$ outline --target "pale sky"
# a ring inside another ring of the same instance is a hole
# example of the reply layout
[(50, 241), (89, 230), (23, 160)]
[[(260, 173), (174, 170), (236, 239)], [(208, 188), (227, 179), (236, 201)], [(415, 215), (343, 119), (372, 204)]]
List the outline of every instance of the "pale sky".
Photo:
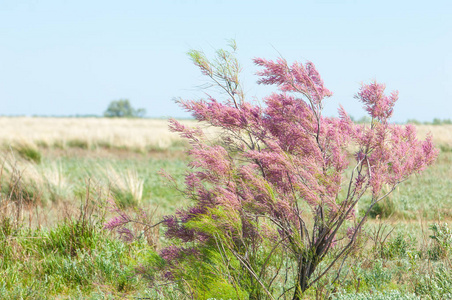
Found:
[(334, 115), (340, 103), (355, 119), (365, 115), (362, 106), (353, 97), (362, 82), (369, 82), (374, 79), (387, 84), (387, 93), (394, 89), (399, 90), (400, 99), (395, 108), (393, 121), (402, 122), (412, 118), (422, 121), (452, 118), (452, 1), (379, 0), (315, 1), (179, 0), (141, 1), (87, 0), (0, 0), (0, 115), (49, 115), (102, 114), (112, 100), (127, 98), (135, 108), (145, 108), (149, 117), (184, 117), (189, 116), (173, 103), (174, 96), (190, 99), (202, 97), (204, 92), (197, 87), (205, 82), (185, 53), (191, 49), (201, 49), (210, 54), (216, 49), (226, 46), (228, 39), (233, 38), (237, 41), (240, 59), (243, 66), (243, 82), (249, 99), (260, 98), (274, 90), (256, 85), (255, 69), (251, 61), (255, 56), (275, 60), (280, 54), (290, 62), (310, 60), (315, 64), (323, 77), (325, 84), (335, 95), (325, 103), (325, 115)]

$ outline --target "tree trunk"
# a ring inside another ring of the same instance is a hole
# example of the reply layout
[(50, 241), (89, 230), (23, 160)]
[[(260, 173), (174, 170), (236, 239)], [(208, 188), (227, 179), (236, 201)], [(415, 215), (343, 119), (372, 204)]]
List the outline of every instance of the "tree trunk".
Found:
[(299, 300), (303, 299), (303, 293), (309, 288), (308, 283), (311, 276), (314, 272), (318, 264), (319, 263), (317, 254), (314, 254), (314, 257), (301, 259), (301, 263), (298, 267), (298, 277), (297, 281), (298, 283), (295, 290), (294, 295), (292, 299), (295, 300)]

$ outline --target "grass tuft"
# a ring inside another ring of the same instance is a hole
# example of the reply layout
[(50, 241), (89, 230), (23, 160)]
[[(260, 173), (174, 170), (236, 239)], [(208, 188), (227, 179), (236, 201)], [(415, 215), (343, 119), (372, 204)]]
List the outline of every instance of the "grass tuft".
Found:
[(15, 144), (14, 148), (21, 157), (25, 159), (38, 164), (41, 162), (42, 156), (41, 152), (32, 144), (26, 143), (20, 143), (16, 145)]

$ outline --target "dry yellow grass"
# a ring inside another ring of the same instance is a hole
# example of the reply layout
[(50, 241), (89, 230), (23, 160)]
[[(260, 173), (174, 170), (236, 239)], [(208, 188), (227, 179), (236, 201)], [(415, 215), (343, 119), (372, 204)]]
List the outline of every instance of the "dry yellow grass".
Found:
[(431, 132), (433, 136), (433, 140), (436, 145), (445, 145), (452, 146), (452, 125), (417, 125), (416, 128), (417, 128), (418, 136), (423, 139), (424, 139), (428, 132)]
[[(134, 148), (141, 149), (149, 147), (167, 148), (180, 139), (178, 135), (170, 132), (169, 133), (167, 120), (144, 119), (120, 119), (98, 118), (52, 118), (30, 117), (0, 117), (0, 144), (8, 144), (23, 143), (35, 145), (46, 145), (50, 146), (57, 145), (64, 147), (72, 145), (89, 148), (96, 146), (105, 146)], [(194, 124), (194, 121), (182, 121), (186, 124)]]
[[(0, 144), (6, 145), (17, 144), (57, 146), (63, 147), (72, 146), (91, 149), (100, 146), (108, 147), (144, 149), (150, 147), (164, 149), (181, 140), (177, 134), (169, 132), (167, 120), (147, 119), (121, 119), (99, 118), (53, 118), (31, 117), (0, 117)], [(419, 136), (424, 139), (428, 131), (432, 132), (435, 144), (452, 146), (452, 125), (417, 125)], [(195, 121), (186, 120), (181, 123), (191, 126), (196, 125)]]

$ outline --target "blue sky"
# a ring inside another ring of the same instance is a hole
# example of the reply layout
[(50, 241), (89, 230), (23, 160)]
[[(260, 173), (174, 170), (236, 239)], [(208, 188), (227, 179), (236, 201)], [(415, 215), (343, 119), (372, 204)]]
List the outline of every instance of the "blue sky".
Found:
[(0, 115), (52, 115), (101, 114), (112, 100), (128, 98), (134, 107), (144, 107), (150, 117), (188, 116), (172, 102), (173, 97), (198, 98), (203, 96), (203, 91), (198, 88), (204, 81), (185, 53), (190, 49), (201, 49), (211, 55), (214, 49), (225, 47), (229, 38), (236, 39), (243, 68), (243, 81), (248, 98), (265, 96), (271, 89), (256, 85), (255, 68), (251, 61), (255, 56), (274, 60), (281, 54), (289, 61), (297, 60), (314, 62), (322, 75), (326, 85), (335, 94), (325, 105), (325, 115), (334, 115), (340, 103), (350, 114), (358, 118), (364, 115), (362, 107), (353, 97), (362, 82), (376, 81), (386, 83), (388, 93), (394, 89), (399, 90), (400, 100), (396, 105), (393, 120), (400, 122), (413, 118), (423, 121), (430, 121), (434, 118), (452, 118), (452, 1), (385, 1), (304, 1), (184, 0), (136, 1), (0, 0)]

